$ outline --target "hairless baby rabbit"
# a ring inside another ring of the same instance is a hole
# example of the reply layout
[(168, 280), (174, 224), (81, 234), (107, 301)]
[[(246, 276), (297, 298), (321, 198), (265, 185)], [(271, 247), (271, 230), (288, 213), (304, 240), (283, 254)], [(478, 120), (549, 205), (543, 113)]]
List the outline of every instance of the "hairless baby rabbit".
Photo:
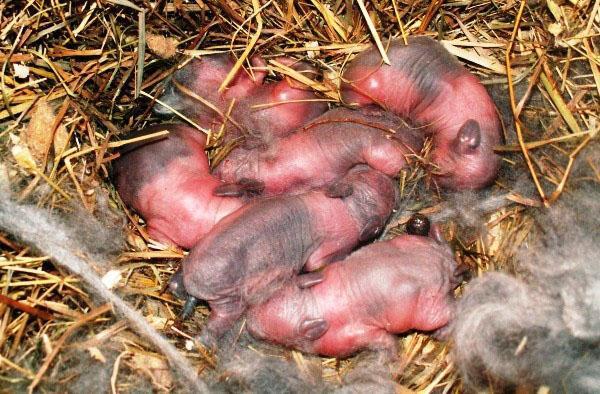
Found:
[[(195, 59), (175, 73), (167, 84), (164, 93), (159, 99), (192, 120), (217, 131), (221, 124), (225, 124), (225, 139), (231, 140), (241, 136), (245, 137), (245, 146), (252, 146), (268, 144), (272, 138), (286, 135), (327, 110), (327, 104), (321, 100), (307, 87), (286, 77), (282, 81), (264, 82), (266, 74), (266, 64), (260, 56), (251, 57), (253, 76), (242, 68), (222, 93), (217, 91), (233, 66), (231, 58), (224, 53)], [(281, 57), (278, 61), (289, 66), (308, 77), (316, 71), (305, 62), (298, 62), (291, 58)], [(157, 103), (154, 108), (156, 113), (166, 115), (170, 113), (169, 109)], [(227, 116), (229, 105), (235, 99), (232, 112)]]
[(213, 191), (223, 184), (210, 173), (209, 163), (204, 149), (206, 138), (202, 133), (188, 126), (177, 124), (166, 124), (145, 128), (129, 136), (132, 137), (151, 134), (163, 130), (170, 131), (166, 138), (126, 145), (121, 150), (121, 156), (113, 162), (114, 183), (124, 203), (138, 212), (146, 220), (148, 233), (159, 241), (187, 248), (191, 247), (223, 217), (241, 207), (244, 202), (241, 198), (216, 196)]
[(422, 138), (418, 133), (401, 124), (401, 119), (394, 115), (380, 110), (359, 111), (342, 108), (337, 108), (327, 112), (294, 133), (274, 141), (268, 149), (250, 149), (238, 148), (230, 153), (215, 170), (215, 174), (230, 185), (217, 188), (216, 193), (220, 195), (240, 195), (246, 192), (260, 193), (264, 196), (299, 193), (327, 185), (343, 177), (349, 169), (358, 164), (365, 164), (390, 176), (395, 176), (407, 163), (407, 156), (419, 151), (422, 145)]
[(316, 190), (293, 196), (283, 196), (254, 200), (220, 221), (191, 251), (182, 263), (184, 288), (191, 296), (208, 301), (212, 313), (200, 338), (209, 345), (232, 326), (249, 305), (263, 301), (286, 281), (302, 270), (313, 271), (349, 252), (361, 242), (371, 239), (381, 231), (395, 204), (397, 191), (389, 177), (366, 166), (356, 166), (343, 179), (324, 190)]
[(358, 250), (344, 260), (330, 264), (321, 271), (300, 275), (262, 304), (255, 305), (248, 311), (247, 326), (253, 336), (307, 352), (336, 357), (345, 357), (361, 349), (383, 350), (393, 358), (396, 353), (396, 338), (392, 335), (414, 329), (428, 331), (440, 329), (448, 323), (453, 313), (453, 301), (452, 290), (456, 286), (455, 265), (451, 251), (446, 244), (425, 236), (405, 234), (390, 240), (369, 245)]
[(501, 143), (501, 126), (494, 102), (476, 77), (469, 72), (439, 43), (426, 37), (409, 37), (407, 46), (401, 39), (392, 40), (387, 52), (392, 65), (383, 64), (379, 52), (373, 47), (355, 57), (343, 73), (342, 98), (346, 103), (362, 106), (376, 104), (421, 126), (432, 134), (433, 142), (432, 160), (439, 168), (438, 180), (441, 185), (453, 189), (474, 189), (486, 186), (496, 178), (501, 158), (493, 152), (493, 147)]

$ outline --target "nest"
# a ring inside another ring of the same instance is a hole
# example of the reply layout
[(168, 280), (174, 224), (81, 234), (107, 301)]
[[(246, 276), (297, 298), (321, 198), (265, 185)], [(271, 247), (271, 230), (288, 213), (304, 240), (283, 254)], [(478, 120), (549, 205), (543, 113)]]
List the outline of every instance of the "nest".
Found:
[[(599, 3), (588, 0), (498, 2), (387, 1), (283, 2), (251, 0), (142, 1), (114, 0), (49, 2), (17, 0), (0, 3), (1, 80), (0, 123), (0, 160), (3, 179), (7, 178), (18, 201), (73, 219), (65, 222), (105, 260), (115, 250), (129, 250), (111, 261), (117, 265), (95, 267), (110, 287), (143, 315), (146, 321), (170, 340), (201, 378), (217, 371), (218, 361), (210, 354), (189, 350), (189, 341), (202, 325), (209, 309), (199, 308), (190, 323), (174, 324), (181, 304), (163, 290), (185, 252), (154, 243), (145, 233), (142, 220), (121, 203), (109, 179), (110, 161), (116, 157), (112, 149), (128, 142), (127, 133), (157, 120), (150, 111), (167, 78), (187, 57), (224, 52), (233, 52), (241, 68), (254, 52), (267, 58), (271, 77), (299, 77), (272, 58), (284, 54), (309, 61), (325, 72), (322, 79), (310, 86), (333, 106), (339, 104), (340, 69), (356, 54), (374, 42), (383, 54), (389, 38), (423, 34), (437, 39), (490, 89), (502, 115), (506, 144), (497, 150), (504, 156), (503, 171), (492, 191), (511, 202), (480, 211), (474, 220), (452, 214), (444, 224), (459, 261), (475, 276), (492, 269), (514, 273), (514, 253), (529, 237), (532, 227), (529, 212), (536, 207), (549, 207), (568, 191), (575, 161), (586, 150), (597, 149), (598, 113), (600, 106)], [(170, 370), (166, 355), (108, 304), (99, 302), (79, 276), (50, 261), (57, 256), (40, 254), (40, 244), (24, 242), (10, 228), (0, 231), (0, 382), (9, 391), (66, 388), (76, 392), (94, 388), (94, 381), (109, 381), (113, 391), (168, 390), (185, 387)], [(391, 370), (397, 392), (459, 392), (463, 385), (448, 353), (452, 345), (419, 333), (399, 336), (399, 360)], [(398, 177), (405, 207), (387, 227), (390, 234), (402, 232), (409, 211), (443, 216), (449, 210), (446, 198), (430, 190), (425, 198), (419, 185), (426, 170), (418, 165)], [(366, 368), (360, 356), (342, 360), (308, 357), (293, 351), (271, 349), (272, 355), (293, 360), (301, 374), (316, 375), (335, 386), (359, 368)], [(108, 229), (125, 229), (126, 248), (115, 247), (118, 232), (95, 232), (94, 215)], [(600, 182), (600, 163), (589, 160), (582, 163), (587, 177)], [(514, 189), (516, 174), (534, 193)], [(262, 355), (269, 352), (247, 346)], [(219, 158), (219, 147), (210, 154)]]

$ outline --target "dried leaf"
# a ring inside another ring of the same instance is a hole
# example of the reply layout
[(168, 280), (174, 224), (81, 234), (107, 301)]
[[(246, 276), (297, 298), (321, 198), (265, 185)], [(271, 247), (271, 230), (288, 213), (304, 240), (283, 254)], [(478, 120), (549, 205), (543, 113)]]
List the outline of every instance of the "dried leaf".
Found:
[(490, 56), (482, 56), (478, 54), (473, 50), (466, 49), (457, 47), (450, 42), (446, 40), (439, 41), (445, 48), (449, 52), (455, 56), (469, 61), (493, 71), (500, 74), (506, 74), (506, 67), (502, 64), (496, 59)]
[(553, 0), (547, 0), (547, 4), (548, 8), (557, 22), (561, 20), (561, 13), (560, 6)]
[(63, 152), (61, 151), (68, 149), (67, 145), (69, 137), (69, 133), (64, 125), (61, 124), (57, 129), (54, 136), (53, 146), (54, 150), (54, 154), (57, 156)]
[(168, 319), (164, 317), (149, 315), (150, 316), (146, 316), (146, 319), (149, 324), (154, 328), (158, 330), (160, 330), (164, 329)]
[(436, 344), (435, 343), (430, 341), (431, 342), (427, 342), (427, 343), (423, 348), (422, 353), (424, 354), (428, 354), (435, 350), (436, 346)]
[(132, 232), (128, 232), (126, 238), (128, 244), (138, 251), (144, 251), (148, 250), (147, 244), (146, 243), (143, 238)]
[(41, 98), (35, 105), (31, 113), (31, 118), (28, 126), (22, 134), (23, 139), (30, 151), (36, 163), (43, 164), (51, 145), (53, 141), (53, 136), (51, 128), (55, 120), (55, 113), (45, 98)]
[(563, 26), (559, 23), (552, 23), (548, 25), (548, 31), (553, 35), (556, 37), (557, 36), (563, 32)]
[(172, 57), (176, 55), (178, 42), (173, 38), (148, 33), (146, 36), (146, 42), (149, 49), (154, 53), (162, 58), (167, 59)]
[(58, 313), (76, 319), (80, 318), (82, 316), (80, 312), (72, 309), (67, 305), (63, 303), (54, 301), (46, 300), (37, 300), (37, 304)]

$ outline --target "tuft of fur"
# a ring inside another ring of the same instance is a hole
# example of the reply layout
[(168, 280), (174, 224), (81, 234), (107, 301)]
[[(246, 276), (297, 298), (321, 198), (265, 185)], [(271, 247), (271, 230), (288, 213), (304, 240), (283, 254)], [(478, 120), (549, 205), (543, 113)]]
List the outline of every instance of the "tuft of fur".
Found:
[(221, 368), (228, 377), (226, 383), (221, 386), (227, 388), (226, 392), (275, 394), (284, 393), (324, 393), (324, 386), (321, 381), (313, 381), (302, 374), (297, 365), (282, 358), (271, 356), (262, 355), (257, 352), (245, 349), (239, 349)]
[[(62, 367), (65, 371), (68, 371), (71, 376), (76, 375), (72, 382), (66, 388), (69, 393), (90, 393), (107, 394), (111, 392), (111, 378), (113, 371), (115, 361), (118, 355), (116, 351), (103, 352), (106, 358), (104, 363), (93, 359), (87, 351), (83, 350), (71, 350), (67, 361)], [(149, 391), (151, 387), (146, 387)]]
[(600, 387), (600, 277), (600, 189), (596, 183), (581, 184), (575, 190), (569, 189), (556, 205), (535, 215), (537, 225), (532, 238), (517, 254), (518, 268), (523, 272), (522, 279), (499, 273), (488, 273), (470, 283), (457, 306), (456, 318), (452, 326), (454, 345), (453, 355), (467, 387), (476, 390), (484, 390), (491, 387), (507, 391), (519, 385), (536, 387), (542, 385), (549, 386), (553, 392), (595, 393)]
[(212, 384), (210, 388), (211, 392), (238, 393), (323, 393), (325, 385), (321, 378), (321, 370), (315, 371), (310, 368), (303, 370), (295, 363), (287, 360), (286, 351), (282, 349), (256, 340), (244, 329), (245, 323), (239, 322), (218, 341), (218, 354), (219, 364), (211, 379)]
[(343, 379), (343, 385), (332, 392), (336, 394), (382, 393), (386, 393), (393, 394), (397, 392), (398, 386), (394, 381), (389, 366), (376, 354), (371, 353), (364, 355), (360, 355), (357, 364), (348, 373)]
[(210, 388), (213, 392), (236, 393), (298, 393), (323, 394), (327, 393), (346, 394), (370, 392), (383, 393), (395, 393), (398, 386), (394, 381), (390, 367), (379, 354), (366, 352), (357, 356), (356, 363), (342, 379), (342, 386), (323, 381), (322, 374), (321, 358), (305, 356), (302, 362), (298, 363), (288, 360), (289, 352), (278, 347), (255, 340), (243, 329), (243, 324), (238, 324), (219, 341), (219, 366)]
[(527, 176), (521, 173), (513, 179), (508, 181), (514, 185), (511, 188), (511, 193), (504, 192), (499, 192), (493, 189), (485, 189), (477, 191), (464, 191), (447, 194), (441, 210), (431, 215), (430, 219), (434, 222), (442, 222), (454, 219), (461, 228), (483, 230), (486, 218), (489, 214), (513, 203), (508, 197), (513, 193), (517, 193), (526, 197), (535, 198), (535, 191), (531, 185)]

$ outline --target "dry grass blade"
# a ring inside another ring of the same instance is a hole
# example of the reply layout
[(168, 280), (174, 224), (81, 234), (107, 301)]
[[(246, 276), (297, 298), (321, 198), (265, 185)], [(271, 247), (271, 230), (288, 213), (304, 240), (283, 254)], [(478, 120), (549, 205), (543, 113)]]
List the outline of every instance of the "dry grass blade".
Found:
[(332, 91), (332, 89), (324, 85), (312, 80), (288, 66), (281, 63), (275, 60), (270, 60), (268, 63), (276, 67), (273, 68), (275, 71), (288, 76), (306, 85), (319, 92), (324, 94), (334, 100), (339, 102), (339, 93)]
[(332, 31), (340, 37), (343, 41), (347, 40), (346, 32), (343, 25), (335, 14), (330, 10), (328, 5), (323, 3), (316, 0), (311, 0), (313, 4), (322, 15), (326, 23), (329, 28), (330, 36), (335, 36)]
[[(198, 101), (198, 102), (214, 111), (215, 113), (219, 114), (221, 118), (237, 127), (239, 129), (243, 129), (242, 126), (233, 119), (225, 114), (221, 111), (213, 104), (186, 87), (180, 84), (176, 81), (173, 81), (174, 85), (181, 91), (186, 95)], [(209, 134), (209, 131), (203, 128), (199, 129), (205, 133), (205, 134)], [(234, 102), (235, 99), (231, 100)]]
[(394, 14), (396, 18), (401, 34), (403, 40), (405, 45), (408, 45), (407, 35), (402, 22), (398, 9), (397, 0), (391, 0), (394, 10)]
[(146, 34), (145, 25), (146, 15), (144, 10), (141, 10), (138, 14), (138, 41), (137, 64), (136, 80), (135, 86), (134, 97), (136, 98), (139, 96), (142, 86), (144, 70), (145, 53), (146, 43)]
[(365, 6), (363, 0), (357, 0), (357, 3), (361, 12), (363, 15), (375, 42), (382, 59), (385, 64), (389, 65), (391, 64), (381, 40), (373, 22), (371, 19)]
[(548, 202), (550, 204), (555, 202), (563, 191), (564, 188), (569, 175), (571, 171), (576, 157), (591, 140), (593, 135), (588, 135), (577, 147), (574, 151), (569, 154), (569, 160), (567, 166), (565, 170), (562, 178), (555, 190), (551, 195)]
[[(600, 70), (596, 61), (591, 60), (595, 57), (598, 60), (598, 54), (593, 51), (591, 47), (590, 38), (586, 36), (583, 40), (584, 47), (588, 57), (590, 66), (592, 71), (597, 91), (600, 95)], [(600, 8), (600, 1), (596, 0), (594, 4), (593, 8), (588, 17), (588, 21), (584, 33), (587, 36), (591, 34), (594, 21), (597, 15)]]
[[(561, 136), (539, 141), (532, 141), (525, 143), (526, 149), (530, 150), (550, 144), (558, 142), (562, 142), (596, 133), (595, 131), (582, 131), (582, 132)], [(521, 145), (502, 145), (494, 148), (495, 151), (500, 152), (521, 151)]]
[[(499, 63), (496, 59), (489, 57), (485, 57), (473, 52), (458, 47), (456, 42), (446, 41), (441, 41), (442, 45), (451, 53), (457, 57), (468, 61), (490, 70), (498, 74), (506, 75), (506, 67)], [(478, 44), (473, 44), (474, 46)]]
[(548, 76), (550, 73), (546, 66), (544, 72), (540, 75), (540, 79), (544, 87), (549, 94), (554, 104), (558, 110), (573, 133), (577, 134), (581, 133), (581, 130), (572, 112), (571, 112), (558, 91), (555, 86), (555, 83), (551, 82)]
[(1, 355), (0, 356), (0, 364), (5, 364), (9, 367), (16, 370), (27, 377), (29, 379), (34, 379), (35, 377), (34, 373), (14, 363), (10, 360)]

